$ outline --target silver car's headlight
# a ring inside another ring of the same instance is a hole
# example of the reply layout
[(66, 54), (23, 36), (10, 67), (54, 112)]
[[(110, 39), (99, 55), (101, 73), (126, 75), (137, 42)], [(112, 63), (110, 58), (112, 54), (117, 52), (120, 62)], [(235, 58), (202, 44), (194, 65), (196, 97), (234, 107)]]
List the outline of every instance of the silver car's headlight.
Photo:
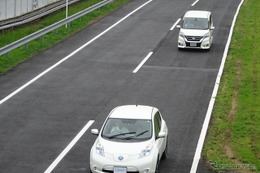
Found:
[(185, 38), (185, 36), (183, 32), (181, 32), (180, 31), (179, 36)]
[(96, 153), (102, 156), (105, 156), (104, 149), (103, 145), (98, 141), (97, 140), (96, 149)]
[(150, 144), (151, 145), (147, 145), (141, 152), (139, 156), (139, 158), (142, 158), (147, 156), (150, 155), (150, 154), (152, 151), (153, 146)]

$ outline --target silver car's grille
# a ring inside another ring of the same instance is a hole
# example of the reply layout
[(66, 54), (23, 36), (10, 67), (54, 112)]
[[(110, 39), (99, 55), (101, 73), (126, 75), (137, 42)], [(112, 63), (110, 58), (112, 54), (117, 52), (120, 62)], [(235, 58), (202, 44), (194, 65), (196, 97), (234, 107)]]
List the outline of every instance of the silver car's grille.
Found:
[(188, 40), (186, 41), (200, 41), (202, 38), (202, 36), (186, 36), (184, 37)]
[[(103, 168), (102, 172), (109, 173), (113, 173), (115, 171), (105, 170)], [(132, 171), (127, 171), (127, 173), (139, 173), (139, 171), (136, 171), (132, 172), (134, 171), (130, 172)]]

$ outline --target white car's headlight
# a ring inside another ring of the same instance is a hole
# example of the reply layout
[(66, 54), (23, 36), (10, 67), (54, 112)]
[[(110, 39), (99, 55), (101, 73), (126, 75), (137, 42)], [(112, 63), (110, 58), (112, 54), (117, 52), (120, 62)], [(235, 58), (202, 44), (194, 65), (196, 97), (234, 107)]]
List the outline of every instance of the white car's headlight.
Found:
[(151, 145), (147, 145), (141, 152), (139, 156), (139, 158), (142, 158), (148, 156), (152, 151), (153, 146), (150, 144)]
[(98, 141), (97, 140), (96, 149), (97, 154), (102, 155), (100, 156), (105, 156), (104, 149), (104, 148), (100, 142)]
[(204, 36), (204, 38), (208, 38), (210, 35), (209, 31), (208, 34), (207, 32)]

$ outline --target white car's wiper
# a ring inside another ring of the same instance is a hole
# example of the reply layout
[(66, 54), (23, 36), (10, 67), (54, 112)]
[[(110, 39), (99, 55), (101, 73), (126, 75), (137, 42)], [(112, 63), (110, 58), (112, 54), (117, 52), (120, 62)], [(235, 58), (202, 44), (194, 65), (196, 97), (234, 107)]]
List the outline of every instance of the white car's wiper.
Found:
[(124, 132), (126, 133), (121, 133), (110, 136), (107, 137), (110, 139), (111, 139), (118, 136), (129, 134), (135, 134), (137, 132)]
[(148, 132), (150, 130), (146, 130), (140, 133), (135, 136), (136, 137), (140, 136)]
[(134, 136), (129, 136), (121, 139), (132, 139), (142, 135), (148, 132), (150, 130), (146, 130)]

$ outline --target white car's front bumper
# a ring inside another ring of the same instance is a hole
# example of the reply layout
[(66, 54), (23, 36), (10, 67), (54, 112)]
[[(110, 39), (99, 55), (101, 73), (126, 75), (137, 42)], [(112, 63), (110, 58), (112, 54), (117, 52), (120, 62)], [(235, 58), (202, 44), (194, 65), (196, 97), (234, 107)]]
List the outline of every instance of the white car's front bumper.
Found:
[(102, 156), (96, 153), (95, 151), (91, 150), (90, 163), (90, 168), (93, 173), (102, 173), (113, 172), (113, 170), (115, 166), (122, 167), (127, 167), (128, 172), (139, 173), (154, 173), (155, 171), (156, 166), (157, 158), (152, 156), (152, 152), (149, 156), (142, 157), (144, 158), (139, 158), (139, 154), (134, 155), (130, 156), (126, 159), (121, 161), (116, 161), (116, 160), (113, 155), (112, 155), (105, 153), (105, 156)]

